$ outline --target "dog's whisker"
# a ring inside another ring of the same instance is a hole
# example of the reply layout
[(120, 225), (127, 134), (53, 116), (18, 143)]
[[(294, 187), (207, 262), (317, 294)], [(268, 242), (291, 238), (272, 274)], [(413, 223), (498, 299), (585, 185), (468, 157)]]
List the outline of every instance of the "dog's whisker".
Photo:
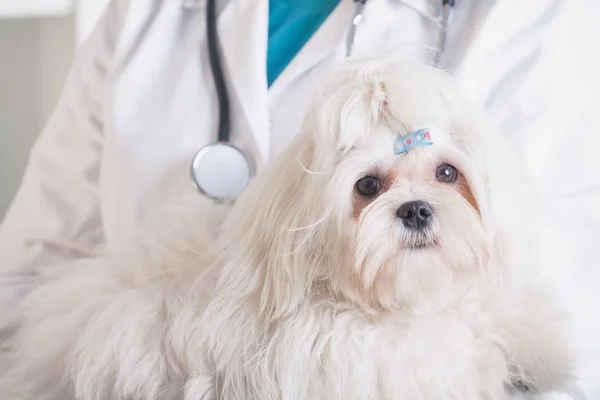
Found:
[(280, 226), (281, 229), (288, 232), (296, 232), (309, 229), (312, 229), (316, 227), (324, 222), (326, 218), (326, 216), (322, 216), (321, 219), (320, 219), (313, 223), (309, 225), (298, 227), (293, 228), (284, 226)]
[(299, 165), (304, 172), (310, 175), (317, 175), (324, 176), (330, 174), (326, 171), (314, 171), (310, 170), (305, 166), (303, 164), (300, 159), (299, 161)]

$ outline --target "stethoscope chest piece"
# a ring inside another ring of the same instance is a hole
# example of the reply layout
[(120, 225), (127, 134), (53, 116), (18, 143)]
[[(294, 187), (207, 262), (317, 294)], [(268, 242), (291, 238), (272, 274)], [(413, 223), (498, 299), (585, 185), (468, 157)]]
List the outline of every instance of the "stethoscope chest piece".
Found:
[(228, 143), (219, 142), (205, 146), (195, 156), (192, 163), (192, 177), (199, 190), (205, 195), (215, 200), (224, 202), (234, 200), (243, 190), (248, 184), (253, 174), (253, 167), (250, 161), (244, 153), (236, 147)]

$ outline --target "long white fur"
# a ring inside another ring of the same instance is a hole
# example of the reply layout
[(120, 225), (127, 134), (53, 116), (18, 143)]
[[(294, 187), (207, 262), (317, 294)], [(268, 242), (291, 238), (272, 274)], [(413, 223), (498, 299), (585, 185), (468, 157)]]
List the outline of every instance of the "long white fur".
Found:
[[(200, 399), (208, 391), (220, 399), (348, 399), (475, 400), (508, 398), (510, 386), (520, 381), (540, 393), (569, 387), (572, 357), (564, 336), (564, 317), (528, 252), (526, 184), (513, 153), (481, 111), (463, 99), (447, 75), (433, 68), (409, 61), (379, 60), (350, 61), (338, 70), (314, 102), (300, 136), (252, 182), (230, 211), (218, 231), (211, 230), (215, 223), (206, 219), (209, 206), (196, 197), (172, 205), (140, 230), (139, 236), (96, 258), (67, 266), (29, 295), (22, 325), (10, 344), (10, 373), (0, 379), (0, 390), (6, 399), (149, 399)], [(399, 244), (411, 239), (392, 215), (404, 201), (425, 199), (434, 206), (436, 223), (430, 234), (440, 238), (439, 249), (407, 250)], [(401, 177), (389, 190), (364, 209), (358, 218), (353, 217), (353, 182), (375, 167), (399, 169)], [(456, 192), (423, 184), (430, 167), (439, 157), (450, 157), (465, 174), (478, 205), (479, 213)], [(394, 134), (425, 124), (438, 127), (441, 140), (429, 149), (416, 149), (403, 158), (392, 154)]]

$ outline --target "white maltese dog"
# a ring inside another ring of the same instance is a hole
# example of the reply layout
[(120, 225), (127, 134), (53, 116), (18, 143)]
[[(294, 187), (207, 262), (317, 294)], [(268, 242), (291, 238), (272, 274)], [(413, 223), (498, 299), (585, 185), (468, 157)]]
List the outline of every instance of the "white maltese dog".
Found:
[(462, 98), (447, 75), (431, 67), (407, 61), (366, 60), (347, 62), (321, 90), (308, 114), (301, 135), (252, 182), (214, 234), (198, 196), (170, 207), (135, 239), (96, 258), (67, 267), (35, 289), (27, 299), (22, 326), (10, 344), (10, 370), (1, 381), (2, 398), (23, 400), (58, 399), (106, 400), (200, 399), (207, 394), (219, 399), (301, 400), (310, 399), (494, 400), (566, 389), (571, 383), (573, 358), (564, 332), (565, 320), (531, 254), (526, 183), (517, 158), (482, 112)]

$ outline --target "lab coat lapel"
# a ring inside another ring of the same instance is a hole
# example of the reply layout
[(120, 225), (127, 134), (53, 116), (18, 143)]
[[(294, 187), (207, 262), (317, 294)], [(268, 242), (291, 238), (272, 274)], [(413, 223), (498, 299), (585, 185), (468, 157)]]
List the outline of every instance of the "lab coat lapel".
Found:
[(230, 90), (230, 97), (236, 96), (240, 104), (258, 148), (262, 160), (266, 161), (269, 157), (269, 118), (267, 88), (266, 64), (268, 29), (268, 0), (231, 0), (229, 5), (223, 10), (219, 19), (218, 27), (226, 77), (229, 78), (227, 83)]
[(342, 59), (345, 49), (345, 43), (346, 33), (351, 23), (354, 12), (354, 1), (341, 0), (338, 5), (309, 40), (275, 81), (272, 86), (271, 90), (279, 90), (286, 87), (293, 80), (304, 72), (312, 67), (334, 52), (338, 50)]

